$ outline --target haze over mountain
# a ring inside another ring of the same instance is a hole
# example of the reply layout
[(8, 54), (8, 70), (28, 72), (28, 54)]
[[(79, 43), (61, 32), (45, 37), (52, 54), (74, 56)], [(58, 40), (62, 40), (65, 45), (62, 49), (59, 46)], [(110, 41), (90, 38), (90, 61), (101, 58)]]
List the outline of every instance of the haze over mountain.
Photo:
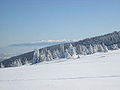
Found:
[(12, 47), (13, 46), (39, 46), (43, 47), (57, 44), (64, 43), (78, 41), (76, 40), (67, 40), (63, 39), (65, 40), (42, 40), (35, 42), (21, 43), (14, 44), (8, 45)]
[(65, 40), (42, 40), (34, 42), (21, 43), (13, 44), (3, 47), (0, 47), (0, 61), (11, 57), (17, 55), (21, 54), (34, 50), (34, 48), (39, 49), (43, 47), (45, 47), (58, 44), (64, 43), (78, 41), (74, 39), (75, 40), (67, 40), (63, 39)]

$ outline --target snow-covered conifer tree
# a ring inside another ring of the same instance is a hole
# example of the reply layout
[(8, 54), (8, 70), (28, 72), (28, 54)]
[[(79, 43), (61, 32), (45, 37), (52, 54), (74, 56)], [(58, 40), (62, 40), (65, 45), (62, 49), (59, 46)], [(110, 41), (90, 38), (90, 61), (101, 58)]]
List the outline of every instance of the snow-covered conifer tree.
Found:
[(58, 57), (55, 49), (53, 52), (53, 59), (58, 59)]
[(102, 42), (102, 46), (104, 50), (104, 52), (108, 52), (108, 50), (107, 46), (103, 43)]
[(79, 51), (79, 54), (82, 54), (83, 53), (82, 46), (83, 45), (79, 45), (79, 49), (78, 47)]
[(85, 55), (87, 55), (89, 52), (87, 48), (85, 47), (87, 46), (81, 45), (80, 46), (80, 54)]
[(78, 57), (75, 55), (77, 54), (76, 51), (75, 47), (71, 46), (73, 45), (71, 43), (68, 49), (68, 53), (74, 58)]
[(78, 58), (77, 57), (76, 47), (73, 47), (73, 53), (72, 57), (74, 58)]
[(98, 51), (98, 47), (95, 43), (93, 46), (93, 53), (99, 52)]
[(4, 68), (5, 67), (2, 62), (0, 65), (1, 68)]
[(68, 48), (68, 53), (72, 56), (74, 52), (73, 51), (73, 47), (71, 43), (70, 44)]
[(16, 59), (13, 63), (13, 67), (17, 67), (18, 65), (18, 59)]
[(53, 51), (53, 59), (59, 59), (60, 58), (60, 54), (58, 50), (59, 49)]
[(40, 59), (39, 50), (35, 49), (34, 51), (33, 60), (32, 64), (34, 64), (40, 62)]
[(83, 50), (84, 54), (85, 55), (89, 54), (89, 51), (86, 46), (83, 46)]
[(21, 66), (22, 64), (20, 57), (18, 60), (17, 58), (17, 62), (16, 60), (17, 63), (17, 66)]
[(92, 45), (90, 43), (89, 47), (88, 51), (89, 49), (89, 54), (93, 54), (94, 53)]
[(42, 61), (46, 61), (47, 57), (46, 59), (46, 53), (47, 53), (45, 49), (43, 48), (40, 55), (40, 60)]
[(60, 53), (58, 49), (57, 48), (56, 53), (58, 57), (59, 59), (60, 57)]
[(111, 49), (114, 50), (118, 50), (119, 49), (117, 44), (113, 44), (112, 46), (111, 44)]
[(71, 57), (71, 56), (68, 51), (68, 49), (66, 49), (65, 52), (65, 58), (70, 59)]
[(64, 44), (60, 44), (60, 58), (64, 58), (65, 56)]
[(104, 52), (103, 46), (100, 44), (97, 45), (98, 49), (98, 52)]
[(24, 62), (25, 65), (28, 65), (29, 63), (27, 59), (27, 57)]
[(53, 57), (49, 49), (47, 52), (47, 59), (45, 60), (49, 61), (53, 60)]
[(20, 58), (15, 60), (14, 60), (12, 64), (10, 64), (14, 67), (17, 67), (22, 65), (21, 59)]

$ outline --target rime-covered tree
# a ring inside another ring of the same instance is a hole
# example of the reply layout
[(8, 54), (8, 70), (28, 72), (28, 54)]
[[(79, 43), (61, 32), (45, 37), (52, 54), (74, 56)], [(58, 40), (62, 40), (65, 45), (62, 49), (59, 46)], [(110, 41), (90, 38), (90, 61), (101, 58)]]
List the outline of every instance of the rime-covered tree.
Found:
[(102, 46), (104, 50), (104, 52), (108, 52), (108, 50), (107, 46), (103, 43), (102, 42)]
[(40, 57), (39, 50), (35, 49), (34, 50), (33, 59), (32, 64), (34, 64), (40, 62)]
[(97, 45), (98, 51), (99, 52), (104, 52), (103, 46), (100, 44)]
[(95, 43), (93, 46), (93, 53), (99, 52), (98, 51), (98, 47)]
[(117, 44), (113, 44), (112, 46), (111, 44), (111, 49), (114, 50), (118, 50), (119, 49)]
[(74, 58), (78, 58), (77, 57), (76, 47), (73, 47), (73, 53), (72, 57)]
[(58, 50), (59, 49), (53, 51), (53, 59), (59, 59), (60, 58), (60, 54)]
[(24, 62), (25, 65), (28, 65), (29, 63), (27, 59), (27, 57)]
[(55, 49), (53, 52), (53, 59), (58, 59), (58, 57)]
[(89, 52), (87, 48), (85, 47), (87, 46), (82, 45), (78, 46), (80, 47), (80, 54), (85, 55), (89, 54)]
[(13, 66), (16, 67), (18, 66), (18, 59), (17, 59), (13, 62)]
[(88, 52), (89, 50), (89, 54), (93, 54), (94, 52), (92, 45), (90, 43), (89, 47)]
[(60, 57), (60, 53), (58, 49), (57, 48), (56, 53), (58, 57), (59, 59)]
[(68, 48), (68, 52), (72, 57), (73, 53), (73, 47), (71, 43), (70, 44)]
[(47, 56), (46, 61), (50, 61), (53, 60), (53, 57), (49, 49), (47, 52)]
[(40, 60), (42, 61), (46, 61), (47, 57), (46, 59), (46, 53), (47, 53), (45, 49), (43, 48), (40, 55)]
[(3, 68), (5, 67), (2, 62), (1, 64), (0, 62), (0, 67)]
[(65, 58), (70, 59), (71, 57), (71, 56), (68, 51), (68, 49), (66, 49), (65, 52)]
[(20, 57), (18, 60), (17, 58), (17, 65), (19, 66), (23, 65), (22, 64)]
[(13, 62), (12, 66), (17, 67), (22, 65), (21, 59), (19, 59), (21, 58), (17, 59)]
[(78, 50), (79, 50), (79, 54), (83, 54), (82, 45), (79, 45)]
[(60, 44), (60, 58), (65, 58), (65, 55), (64, 44)]
[(68, 48), (68, 53), (74, 58), (75, 58), (77, 53), (76, 52), (75, 46), (74, 48), (72, 44), (70, 44)]

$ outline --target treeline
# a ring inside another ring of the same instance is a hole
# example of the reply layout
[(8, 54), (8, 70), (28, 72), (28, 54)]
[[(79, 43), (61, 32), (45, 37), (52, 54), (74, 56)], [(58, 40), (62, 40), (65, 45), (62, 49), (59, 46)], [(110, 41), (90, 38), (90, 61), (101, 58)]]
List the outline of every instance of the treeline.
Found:
[(0, 65), (1, 69), (3, 67), (14, 67), (23, 65), (28, 64), (34, 64), (39, 63), (45, 61), (58, 60), (56, 59), (67, 58), (67, 59), (74, 58), (80, 58), (82, 54), (83, 55), (87, 55), (92, 54), (99, 52), (108, 52), (108, 50), (116, 50), (120, 48), (120, 32), (116, 32), (115, 30), (115, 32), (108, 34), (104, 35), (91, 38), (86, 38), (88, 39), (81, 40), (77, 42), (68, 43), (56, 45), (52, 46), (39, 49), (40, 50), (35, 49), (34, 51), (21, 55), (13, 57), (9, 59), (5, 60), (1, 62), (0, 61)]

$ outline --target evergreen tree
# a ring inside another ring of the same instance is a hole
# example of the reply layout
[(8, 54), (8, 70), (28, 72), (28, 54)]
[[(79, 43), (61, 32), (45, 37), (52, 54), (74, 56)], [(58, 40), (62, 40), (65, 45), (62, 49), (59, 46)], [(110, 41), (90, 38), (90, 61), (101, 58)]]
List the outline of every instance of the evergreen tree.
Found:
[(81, 46), (80, 44), (78, 50), (79, 48), (79, 54), (83, 54), (82, 44)]
[(58, 50), (59, 49), (53, 51), (53, 59), (59, 59), (60, 58), (60, 54)]
[(29, 63), (27, 59), (27, 57), (24, 62), (25, 65), (28, 65)]
[(77, 52), (76, 54), (76, 48), (71, 45), (73, 44), (70, 44), (68, 48), (68, 53), (74, 58), (78, 57), (76, 56)]
[(54, 49), (53, 54), (53, 59), (58, 59), (58, 57), (56, 51)]
[(104, 52), (104, 50), (101, 44), (99, 44), (98, 46), (97, 44), (98, 50), (98, 52)]
[(20, 57), (18, 60), (17, 58), (17, 62), (16, 60), (17, 63), (17, 66), (21, 66), (22, 64)]
[(89, 49), (89, 54), (93, 54), (94, 52), (92, 45), (90, 43), (89, 47), (88, 51)]
[(13, 62), (12, 66), (16, 67), (21, 66), (22, 66), (22, 63), (20, 58), (18, 59), (17, 59)]
[(34, 51), (33, 60), (32, 64), (34, 64), (40, 62), (40, 59), (39, 50), (35, 49)]
[(53, 57), (49, 49), (47, 52), (47, 59), (45, 60), (49, 61), (53, 60)]
[(73, 47), (73, 53), (72, 57), (75, 58), (77, 58), (77, 54), (76, 49), (77, 48)]
[(56, 53), (58, 58), (60, 58), (60, 53), (58, 49), (57, 48)]
[(71, 43), (70, 44), (68, 48), (68, 53), (72, 56), (74, 54), (73, 49), (74, 49)]
[(108, 50), (107, 46), (103, 43), (102, 42), (102, 46), (104, 50), (104, 52), (108, 52)]
[(87, 48), (85, 47), (87, 46), (81, 45), (80, 46), (80, 54), (85, 55), (89, 54), (89, 52)]
[(64, 48), (64, 44), (60, 44), (60, 58), (65, 58), (65, 53)]
[(46, 52), (47, 53), (45, 49), (43, 48), (41, 52), (40, 57), (41, 61), (47, 61), (46, 58), (47, 60), (46, 56)]
[(18, 59), (17, 59), (13, 62), (13, 66), (16, 67), (18, 66)]
[(4, 68), (5, 67), (2, 62), (0, 65), (1, 68)]
[(93, 53), (99, 52), (98, 51), (98, 47), (95, 43), (93, 46)]
[(66, 49), (65, 52), (65, 58), (70, 59), (71, 57), (71, 56), (68, 51), (68, 49)]
[(119, 49), (117, 44), (112, 44), (114, 45), (111, 45), (112, 50), (118, 50)]

